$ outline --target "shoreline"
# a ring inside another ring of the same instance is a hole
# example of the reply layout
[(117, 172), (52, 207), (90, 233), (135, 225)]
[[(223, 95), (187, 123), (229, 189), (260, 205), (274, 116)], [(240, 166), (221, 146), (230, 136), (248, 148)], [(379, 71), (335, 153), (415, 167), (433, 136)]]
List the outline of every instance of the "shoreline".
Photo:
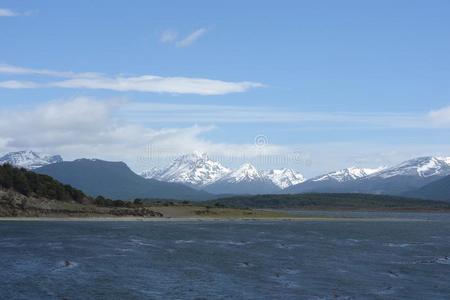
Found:
[(279, 221), (302, 222), (306, 222), (310, 221), (315, 222), (425, 222), (429, 220), (423, 219), (401, 218), (368, 218), (354, 217), (356, 218), (348, 217), (271, 217), (249, 218), (215, 218), (183, 217), (170, 217), (154, 218), (132, 217), (0, 217), (0, 222), (10, 221), (19, 222), (29, 221), (34, 222), (84, 222), (82, 221), (91, 222), (219, 222), (242, 221)]

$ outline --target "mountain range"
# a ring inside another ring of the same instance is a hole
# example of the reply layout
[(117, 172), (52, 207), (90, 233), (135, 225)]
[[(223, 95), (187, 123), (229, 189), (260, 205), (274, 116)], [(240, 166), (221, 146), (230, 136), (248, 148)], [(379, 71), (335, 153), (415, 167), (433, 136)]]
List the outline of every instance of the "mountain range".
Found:
[[(397, 195), (405, 195), (428, 184), (445, 176), (450, 175), (450, 159), (445, 157), (433, 157), (420, 157), (406, 161), (392, 167), (375, 170), (364, 171), (358, 170), (356, 173), (354, 168), (347, 169), (314, 178), (297, 185), (287, 188), (286, 192), (291, 194), (313, 192), (333, 192), (338, 193), (342, 192), (380, 194)], [(353, 173), (353, 177), (348, 175)]]
[(161, 169), (154, 168), (141, 173), (142, 177), (156, 179), (161, 181), (182, 183), (198, 189), (202, 189), (215, 194), (235, 194), (276, 193), (287, 187), (297, 184), (304, 181), (304, 177), (299, 173), (291, 169), (276, 169), (264, 171), (258, 171), (253, 165), (246, 163), (234, 170), (223, 166), (220, 162), (211, 160), (206, 153), (193, 152), (195, 153), (180, 156), (173, 161), (168, 167)]
[(363, 193), (396, 195), (450, 201), (449, 185), (450, 177), (450, 158), (429, 156), (411, 159), (391, 167), (375, 168), (364, 168), (352, 167), (328, 173), (305, 180), (301, 174), (289, 168), (259, 171), (252, 164), (246, 163), (235, 169), (228, 168), (213, 160), (203, 153), (194, 153), (180, 156), (165, 168), (154, 168), (137, 175), (123, 163), (81, 159), (71, 162), (63, 162), (59, 155), (44, 155), (31, 151), (20, 151), (7, 154), (0, 159), (0, 163), (8, 163), (47, 174), (66, 184), (70, 184), (91, 195), (103, 194), (112, 198), (124, 199), (142, 197), (185, 199), (206, 199), (216, 194), (223, 195), (246, 194), (287, 194), (310, 193)]

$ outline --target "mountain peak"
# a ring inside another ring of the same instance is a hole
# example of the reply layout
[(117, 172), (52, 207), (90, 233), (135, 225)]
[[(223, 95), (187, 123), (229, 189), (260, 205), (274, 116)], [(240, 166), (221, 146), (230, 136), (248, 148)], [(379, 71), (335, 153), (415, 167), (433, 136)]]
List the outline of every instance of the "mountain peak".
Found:
[(230, 172), (230, 170), (222, 165), (218, 162), (209, 159), (206, 153), (198, 152), (194, 152), (194, 153), (183, 155), (177, 158), (166, 168), (161, 170), (154, 168), (150, 170), (142, 172), (141, 175), (146, 178), (152, 178), (163, 181), (184, 183), (189, 185), (200, 186), (206, 185), (214, 182)]
[(224, 178), (225, 181), (232, 182), (254, 181), (255, 180), (263, 180), (263, 177), (259, 172), (252, 164), (248, 163), (243, 163), (239, 168), (234, 171), (233, 171)]
[(299, 173), (289, 168), (284, 168), (280, 169), (274, 169), (266, 171), (263, 172), (263, 175), (269, 179), (276, 185), (282, 189), (284, 189), (290, 186), (298, 184), (304, 181), (305, 180), (302, 174)]
[(50, 155), (36, 152), (29, 150), (23, 150), (21, 151), (11, 152), (7, 154), (0, 158), (0, 164), (4, 164), (8, 163), (15, 166), (24, 168), (29, 169), (34, 169), (50, 164), (64, 161), (60, 155)]

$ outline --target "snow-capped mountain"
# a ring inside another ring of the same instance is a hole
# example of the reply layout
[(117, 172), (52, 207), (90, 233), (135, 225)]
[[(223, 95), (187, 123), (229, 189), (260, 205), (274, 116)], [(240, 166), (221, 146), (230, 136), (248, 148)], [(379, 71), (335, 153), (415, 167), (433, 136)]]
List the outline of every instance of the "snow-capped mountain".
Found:
[(428, 157), (421, 157), (409, 160), (401, 163), (393, 167), (389, 168), (377, 173), (370, 176), (371, 177), (389, 178), (397, 176), (413, 176), (422, 177), (443, 176), (450, 175), (450, 157), (434, 157), (430, 156)]
[(159, 170), (160, 169), (152, 169), (141, 173), (142, 177), (156, 179), (162, 181), (183, 183), (199, 187), (210, 184), (218, 180), (230, 172), (230, 170), (219, 163), (208, 158), (207, 154), (203, 153), (195, 152), (196, 153), (184, 155), (174, 160), (167, 168)]
[(23, 151), (11, 152), (7, 154), (0, 158), (0, 164), (4, 164), (8, 163), (15, 166), (24, 168), (29, 169), (34, 169), (50, 164), (61, 162), (64, 161), (60, 155), (51, 155), (34, 152), (34, 151), (25, 150)]
[(237, 169), (231, 172), (215, 182), (205, 187), (206, 191), (217, 194), (265, 194), (276, 193), (280, 191), (280, 188), (276, 185), (267, 177), (260, 172), (252, 165), (248, 163), (245, 163)]
[(269, 179), (276, 185), (282, 189), (284, 189), (293, 185), (299, 184), (305, 180), (302, 174), (298, 173), (293, 170), (288, 168), (283, 168), (285, 169), (275, 169), (267, 171), (263, 171), (263, 176)]
[(303, 176), (291, 169), (278, 169), (266, 171), (258, 171), (253, 165), (246, 163), (234, 170), (229, 169), (218, 162), (212, 160), (204, 153), (196, 153), (184, 155), (176, 159), (166, 168), (161, 169), (157, 168), (150, 169), (140, 173), (141, 177), (156, 179), (161, 181), (182, 183), (199, 188), (220, 193), (233, 193), (234, 188), (247, 193), (257, 193), (264, 190), (274, 192), (304, 181)]
[(375, 174), (383, 170), (383, 167), (377, 168), (366, 168), (348, 167), (350, 168), (343, 169), (333, 172), (316, 177), (311, 179), (311, 181), (323, 181), (334, 180), (340, 182), (344, 182), (358, 179), (363, 178), (370, 175)]
[(369, 169), (349, 168), (327, 174), (313, 178), (290, 188), (286, 189), (286, 193), (323, 192), (340, 192), (381, 194), (398, 195), (403, 195), (409, 191), (421, 188), (423, 186), (444, 176), (450, 175), (450, 158), (446, 157), (419, 157), (401, 163), (393, 167), (381, 169)]
[(245, 163), (236, 170), (233, 171), (228, 174), (219, 180), (224, 181), (231, 183), (244, 182), (258, 181), (262, 181), (266, 178), (252, 165), (248, 163)]
[(322, 192), (351, 192), (353, 191), (351, 187), (361, 180), (373, 174), (377, 174), (385, 168), (366, 168), (350, 167), (315, 177), (292, 186), (285, 189), (285, 192), (290, 193)]

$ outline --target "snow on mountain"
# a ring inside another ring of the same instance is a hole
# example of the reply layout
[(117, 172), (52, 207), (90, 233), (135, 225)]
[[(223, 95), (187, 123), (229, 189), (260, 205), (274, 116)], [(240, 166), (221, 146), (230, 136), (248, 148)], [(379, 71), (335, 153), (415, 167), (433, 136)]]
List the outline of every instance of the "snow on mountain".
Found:
[(162, 181), (184, 183), (197, 186), (203, 186), (214, 182), (230, 172), (230, 170), (219, 163), (208, 158), (207, 154), (203, 153), (195, 152), (196, 153), (184, 155), (174, 160), (173, 163), (163, 170), (154, 169), (142, 172), (141, 175), (147, 178), (153, 178)]
[(254, 167), (254, 166), (249, 163), (246, 163), (242, 165), (237, 169), (231, 172), (222, 178), (221, 181), (225, 181), (229, 183), (247, 182), (256, 181), (263, 181), (267, 179)]
[(140, 175), (145, 178), (151, 178), (163, 181), (184, 183), (200, 187), (209, 185), (219, 180), (230, 183), (249, 182), (255, 181), (264, 182), (270, 181), (274, 184), (282, 189), (299, 183), (304, 181), (303, 176), (291, 169), (277, 169), (265, 171), (259, 171), (252, 165), (248, 163), (244, 164), (235, 170), (228, 169), (218, 162), (209, 159), (206, 153), (193, 152), (195, 153), (184, 155), (176, 159), (166, 168), (154, 168), (141, 172)]
[(442, 176), (450, 175), (450, 157), (421, 157), (413, 159), (401, 163), (393, 167), (386, 169), (380, 172), (369, 177), (375, 177), (388, 178), (396, 176), (417, 176), (421, 177)]
[(24, 168), (29, 169), (34, 169), (50, 164), (64, 161), (60, 155), (51, 155), (34, 152), (34, 151), (25, 150), (23, 151), (11, 152), (7, 154), (0, 158), (0, 164), (4, 164), (8, 163), (15, 166)]
[(299, 184), (305, 180), (302, 174), (298, 173), (293, 170), (288, 168), (283, 168), (285, 169), (275, 169), (267, 171), (262, 171), (262, 175), (270, 180), (276, 185), (282, 189), (284, 189), (293, 185)]
[(362, 178), (366, 177), (370, 175), (375, 174), (385, 169), (381, 167), (372, 169), (370, 168), (363, 168), (351, 167), (349, 168), (343, 169), (333, 172), (316, 177), (310, 180), (315, 182), (322, 181), (326, 181), (333, 180), (339, 182), (345, 182)]

